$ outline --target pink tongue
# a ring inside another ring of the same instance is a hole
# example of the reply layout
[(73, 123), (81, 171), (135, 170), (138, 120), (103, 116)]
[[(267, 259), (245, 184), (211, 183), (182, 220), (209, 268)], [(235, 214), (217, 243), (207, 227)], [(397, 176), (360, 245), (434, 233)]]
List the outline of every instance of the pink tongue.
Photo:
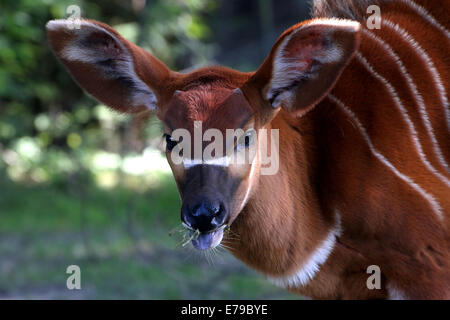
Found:
[(195, 248), (199, 250), (205, 250), (211, 247), (212, 245), (215, 233), (216, 232), (210, 232), (208, 233), (200, 234), (197, 238), (192, 240), (192, 243)]

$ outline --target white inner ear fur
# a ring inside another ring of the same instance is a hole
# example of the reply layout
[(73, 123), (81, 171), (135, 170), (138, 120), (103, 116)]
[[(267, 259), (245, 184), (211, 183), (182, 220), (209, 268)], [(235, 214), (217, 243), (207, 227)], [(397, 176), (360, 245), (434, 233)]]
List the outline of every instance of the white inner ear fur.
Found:
[[(356, 33), (360, 28), (360, 24), (356, 21), (337, 19), (316, 19), (311, 22), (299, 28), (288, 35), (278, 47), (274, 56), (272, 75), (266, 94), (266, 100), (272, 100), (272, 107), (278, 107), (284, 101), (290, 101), (294, 96), (296, 89), (294, 85), (296, 81), (303, 80), (317, 76), (317, 73), (308, 73), (309, 69), (304, 73), (300, 73), (297, 69), (306, 69), (306, 62), (300, 58), (290, 57), (286, 57), (285, 52), (285, 48), (294, 35), (314, 25), (328, 26), (330, 35), (335, 29), (344, 28)], [(342, 58), (342, 48), (335, 42), (328, 47), (324, 47), (322, 51), (316, 53), (313, 58), (317, 61), (323, 64), (337, 62)], [(324, 34), (324, 37), (330, 36), (328, 34)]]
[(62, 50), (61, 54), (64, 59), (71, 61), (79, 61), (90, 64), (96, 64), (109, 58), (101, 55), (98, 50), (80, 45), (78, 41), (81, 37), (87, 37), (92, 31), (101, 31), (109, 36), (121, 50), (119, 56), (115, 61), (115, 74), (107, 73), (106, 76), (112, 78), (120, 77), (128, 79), (133, 85), (130, 91), (129, 101), (131, 105), (137, 107), (143, 105), (152, 110), (156, 109), (157, 104), (157, 100), (155, 95), (152, 91), (137, 75), (134, 69), (134, 64), (133, 59), (127, 48), (112, 34), (103, 28), (97, 25), (80, 19), (80, 29), (69, 29), (69, 25), (74, 23), (69, 20), (60, 19), (47, 22), (47, 29), (54, 31), (60, 30), (64, 28), (64, 32), (72, 32), (76, 37), (71, 43)]

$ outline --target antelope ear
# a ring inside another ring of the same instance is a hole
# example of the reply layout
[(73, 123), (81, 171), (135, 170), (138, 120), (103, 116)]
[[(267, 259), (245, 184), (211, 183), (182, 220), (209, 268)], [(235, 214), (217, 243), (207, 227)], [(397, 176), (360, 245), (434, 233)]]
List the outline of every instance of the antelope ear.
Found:
[(258, 86), (264, 100), (268, 100), (274, 109), (280, 106), (286, 109), (294, 111), (300, 115), (308, 111), (324, 97), (331, 89), (359, 45), (360, 34), (359, 33), (360, 25), (357, 21), (333, 19), (313, 19), (294, 26), (284, 32), (275, 44), (269, 55), (250, 80), (254, 85)]
[(146, 51), (121, 37), (113, 28), (97, 21), (82, 19), (78, 28), (74, 28), (73, 22), (69, 20), (53, 20), (48, 22), (46, 26), (47, 34), (52, 49), (79, 85), (101, 102), (121, 112), (140, 112), (146, 109), (155, 109), (159, 99), (164, 92), (171, 73), (165, 65)]

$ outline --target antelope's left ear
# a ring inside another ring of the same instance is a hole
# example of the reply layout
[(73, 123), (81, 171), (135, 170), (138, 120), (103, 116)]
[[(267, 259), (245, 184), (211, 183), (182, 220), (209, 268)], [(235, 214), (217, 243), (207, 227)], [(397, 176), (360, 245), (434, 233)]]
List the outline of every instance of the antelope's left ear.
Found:
[(121, 112), (139, 113), (143, 111), (159, 109), (159, 101), (170, 92), (170, 84), (173, 78), (173, 73), (160, 61), (145, 50), (123, 38), (118, 32), (111, 27), (95, 20), (81, 19), (78, 26), (69, 20), (53, 20), (47, 23), (46, 27), (49, 43), (54, 52), (80, 86), (98, 100), (110, 107)]
[(354, 53), (358, 47), (360, 39), (360, 25), (357, 21), (334, 19), (313, 19), (294, 26), (284, 32), (275, 44), (267, 58), (249, 81), (249, 85), (257, 87), (263, 99), (269, 102), (274, 109), (280, 106), (286, 109), (294, 111), (300, 115), (308, 111), (324, 97), (331, 89)]

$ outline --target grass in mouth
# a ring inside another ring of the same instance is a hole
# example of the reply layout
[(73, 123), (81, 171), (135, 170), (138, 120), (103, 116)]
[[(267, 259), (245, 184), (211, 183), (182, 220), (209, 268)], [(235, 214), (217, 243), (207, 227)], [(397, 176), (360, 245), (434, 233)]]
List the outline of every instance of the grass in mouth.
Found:
[[(200, 232), (197, 228), (195, 231), (184, 226), (179, 226), (168, 232), (170, 237), (180, 234), (182, 235), (182, 239), (180, 240), (176, 246), (177, 247), (184, 247), (189, 244), (192, 240), (196, 240), (200, 234)], [(192, 234), (189, 233), (193, 232), (192, 233)]]
[(200, 232), (197, 228), (197, 230), (195, 230), (189, 238), (183, 243), (182, 244), (183, 248), (184, 247), (190, 243), (191, 241), (195, 239), (196, 240), (200, 234)]

